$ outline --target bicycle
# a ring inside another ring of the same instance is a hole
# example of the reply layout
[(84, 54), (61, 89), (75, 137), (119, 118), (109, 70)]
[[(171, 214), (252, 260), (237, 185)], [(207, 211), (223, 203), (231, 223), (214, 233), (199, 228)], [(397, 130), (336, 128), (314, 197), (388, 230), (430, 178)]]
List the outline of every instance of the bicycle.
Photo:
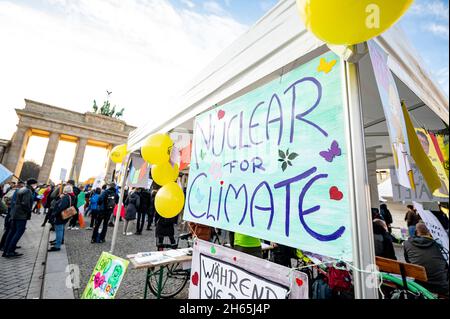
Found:
[[(147, 287), (149, 288), (153, 295), (159, 298), (167, 299), (172, 298), (179, 294), (183, 290), (190, 278), (190, 269), (183, 269), (183, 265), (179, 263), (172, 264), (160, 267), (159, 270), (150, 269), (147, 273), (147, 277), (145, 291), (145, 299), (147, 295)], [(192, 235), (189, 233), (186, 234), (182, 234), (178, 236), (176, 245), (166, 244), (158, 245), (158, 248), (169, 249), (175, 249), (179, 246), (180, 240), (187, 241), (187, 248), (192, 248)]]

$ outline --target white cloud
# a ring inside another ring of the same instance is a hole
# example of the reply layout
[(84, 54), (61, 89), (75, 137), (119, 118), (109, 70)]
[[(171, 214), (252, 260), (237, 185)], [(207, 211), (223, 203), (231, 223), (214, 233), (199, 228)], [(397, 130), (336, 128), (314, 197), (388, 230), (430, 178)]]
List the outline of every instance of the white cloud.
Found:
[(449, 34), (449, 26), (450, 25), (446, 24), (429, 23), (422, 26), (425, 31), (428, 31), (435, 35), (443, 38), (447, 40), (448, 42)]
[(17, 119), (13, 108), (23, 108), (23, 99), (28, 98), (81, 112), (89, 111), (94, 98), (101, 104), (107, 89), (113, 92), (111, 103), (126, 108), (124, 119), (134, 125), (144, 125), (155, 112), (169, 112), (170, 102), (213, 58), (245, 31), (247, 27), (230, 18), (207, 14), (202, 15), (187, 8), (178, 11), (166, 0), (128, 0), (81, 0), (76, 2), (60, 0), (46, 0), (52, 7), (51, 12), (38, 9), (11, 1), (0, 1), (0, 38), (2, 42), (0, 53), (0, 108), (4, 114), (0, 137), (11, 138)]
[(442, 68), (436, 72), (435, 73), (434, 75), (448, 97), (449, 95), (449, 67), (447, 66), (443, 68)]
[(449, 8), (447, 3), (446, 5), (443, 1), (435, 0), (422, 0), (420, 1), (416, 1), (412, 6), (410, 10), (411, 14), (423, 16), (428, 16), (444, 20), (448, 20), (449, 12)]
[(226, 12), (224, 9), (218, 2), (214, 1), (205, 1), (203, 5), (204, 9), (209, 12), (218, 15), (222, 15), (226, 13)]
[(195, 5), (192, 1), (188, 0), (181, 0), (181, 2), (187, 6), (187, 7), (191, 9), (195, 7)]

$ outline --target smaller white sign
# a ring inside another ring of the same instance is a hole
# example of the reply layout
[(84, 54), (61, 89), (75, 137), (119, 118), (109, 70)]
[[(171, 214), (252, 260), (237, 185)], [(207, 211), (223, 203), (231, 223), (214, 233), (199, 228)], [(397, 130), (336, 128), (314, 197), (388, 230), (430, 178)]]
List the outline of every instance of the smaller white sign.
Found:
[(101, 173), (103, 174), (98, 175), (95, 180), (92, 186), (92, 189), (95, 190), (97, 188), (101, 188), (103, 185), (106, 174), (105, 173)]
[(61, 168), (60, 175), (60, 181), (63, 182), (65, 181), (67, 173), (67, 169), (63, 168)]
[[(430, 232), (433, 238), (448, 251), (449, 247), (449, 238), (447, 233), (435, 215), (428, 210), (424, 210), (422, 204), (415, 202), (413, 202), (414, 206), (425, 224)], [(443, 255), (446, 260), (449, 264), (448, 254), (443, 254)]]
[[(432, 195), (432, 192), (428, 188), (426, 184), (422, 175), (416, 166), (412, 166), (413, 171), (416, 189), (415, 190), (407, 188), (401, 185), (398, 181), (397, 176), (394, 169), (390, 169), (390, 173), (392, 185), (393, 200), (399, 202), (413, 202), (413, 201), (422, 203), (427, 202), (434, 202), (443, 201), (443, 198), (439, 198)], [(448, 198), (444, 199), (448, 201)]]
[(201, 240), (197, 240), (194, 245), (191, 273), (191, 281), (189, 291), (189, 299), (195, 299), (308, 299), (308, 278), (306, 274), (235, 250)]

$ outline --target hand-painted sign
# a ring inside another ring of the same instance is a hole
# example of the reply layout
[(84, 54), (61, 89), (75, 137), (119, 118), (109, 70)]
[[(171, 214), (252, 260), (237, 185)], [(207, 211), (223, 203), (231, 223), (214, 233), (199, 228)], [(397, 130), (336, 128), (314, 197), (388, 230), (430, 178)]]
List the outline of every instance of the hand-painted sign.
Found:
[(144, 159), (139, 156), (133, 155), (132, 160), (130, 166), (130, 171), (128, 177), (128, 186), (133, 187), (142, 187), (144, 188), (148, 187), (149, 181), (150, 170), (150, 166)]
[(308, 299), (308, 279), (307, 274), (262, 259), (202, 240), (197, 240), (194, 247), (191, 271), (191, 282), (189, 290), (189, 299)]
[(198, 116), (195, 122), (191, 163), (184, 215), (185, 220), (245, 234), (328, 256), (348, 260), (352, 259), (350, 208), (348, 192), (348, 166), (344, 114), (341, 84), (341, 67), (338, 56), (329, 52), (285, 74), (281, 77), (224, 105)]
[(81, 298), (84, 299), (114, 299), (121, 282), (123, 278), (129, 263), (129, 261), (115, 256), (105, 252), (103, 252), (98, 261)]

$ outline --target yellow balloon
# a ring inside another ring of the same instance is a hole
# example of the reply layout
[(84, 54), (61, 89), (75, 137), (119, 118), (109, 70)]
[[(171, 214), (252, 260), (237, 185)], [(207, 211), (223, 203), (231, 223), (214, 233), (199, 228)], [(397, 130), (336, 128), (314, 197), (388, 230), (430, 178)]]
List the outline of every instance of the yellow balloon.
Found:
[(151, 164), (160, 164), (169, 161), (171, 151), (174, 144), (170, 137), (166, 134), (156, 134), (149, 137), (141, 148), (141, 154), (144, 159)]
[(183, 191), (179, 185), (174, 182), (170, 182), (162, 187), (157, 193), (155, 197), (155, 208), (159, 215), (165, 218), (172, 218), (176, 216), (180, 213), (183, 208), (185, 199)]
[(168, 183), (173, 182), (178, 178), (179, 172), (179, 168), (178, 164), (175, 164), (172, 168), (172, 166), (169, 162), (165, 162), (165, 163), (153, 165), (151, 169), (151, 173), (153, 181), (157, 184), (162, 186)]
[(308, 30), (315, 34), (318, 38), (330, 44), (341, 45), (351, 45), (364, 42), (379, 35), (391, 27), (407, 10), (413, 2), (413, 0), (297, 0), (297, 5), (302, 19)]
[(127, 144), (122, 144), (124, 145), (120, 145), (113, 148), (110, 154), (110, 159), (115, 163), (122, 163), (123, 160), (127, 154)]

